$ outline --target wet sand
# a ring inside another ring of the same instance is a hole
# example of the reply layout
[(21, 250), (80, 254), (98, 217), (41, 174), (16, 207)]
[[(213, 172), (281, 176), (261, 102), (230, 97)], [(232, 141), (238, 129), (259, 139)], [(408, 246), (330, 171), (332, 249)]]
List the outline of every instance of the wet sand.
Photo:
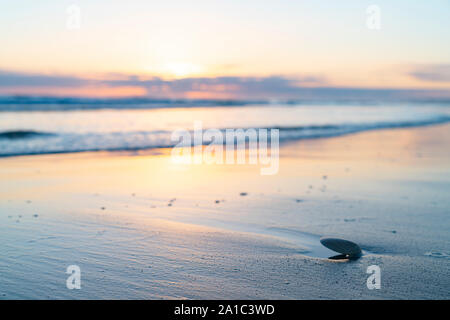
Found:
[[(0, 267), (0, 299), (164, 299), (168, 298), (199, 299), (385, 299), (448, 299), (450, 286), (450, 221), (449, 217), (450, 163), (450, 125), (369, 132), (335, 138), (298, 141), (282, 145), (280, 152), (280, 171), (274, 176), (260, 176), (260, 165), (185, 165), (171, 163), (170, 150), (129, 153), (89, 153), (6, 158), (0, 159)], [(342, 237), (358, 243), (365, 252), (362, 258), (351, 262), (330, 261), (318, 240), (322, 235)], [(70, 265), (81, 266), (81, 290), (67, 290), (65, 269)], [(366, 285), (367, 267), (375, 264), (381, 267), (381, 290), (369, 290)]]

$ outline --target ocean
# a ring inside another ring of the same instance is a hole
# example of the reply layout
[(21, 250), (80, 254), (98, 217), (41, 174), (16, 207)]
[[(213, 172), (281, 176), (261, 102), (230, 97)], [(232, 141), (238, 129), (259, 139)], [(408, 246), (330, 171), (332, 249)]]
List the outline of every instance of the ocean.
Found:
[(122, 151), (174, 147), (178, 142), (170, 139), (174, 130), (193, 130), (195, 121), (201, 121), (203, 130), (212, 129), (261, 128), (280, 129), (280, 143), (294, 140), (332, 137), (370, 130), (421, 126), (445, 123), (450, 121), (450, 103), (416, 102), (362, 103), (325, 102), (310, 102), (220, 101), (125, 99), (36, 98), (2, 97), (0, 101), (0, 157), (27, 155), (97, 151)]

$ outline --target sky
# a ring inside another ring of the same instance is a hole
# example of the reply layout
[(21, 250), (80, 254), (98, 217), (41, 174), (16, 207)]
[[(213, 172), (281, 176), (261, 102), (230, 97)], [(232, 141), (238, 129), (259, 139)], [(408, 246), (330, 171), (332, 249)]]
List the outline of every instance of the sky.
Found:
[(187, 98), (281, 98), (302, 96), (307, 88), (342, 88), (406, 90), (426, 90), (431, 95), (450, 95), (450, 0), (412, 1), (351, 0), (339, 1), (236, 0), (216, 1), (171, 1), (61, 0), (47, 1), (18, 0), (12, 1), (0, 0), (0, 94), (95, 96), (141, 96)]

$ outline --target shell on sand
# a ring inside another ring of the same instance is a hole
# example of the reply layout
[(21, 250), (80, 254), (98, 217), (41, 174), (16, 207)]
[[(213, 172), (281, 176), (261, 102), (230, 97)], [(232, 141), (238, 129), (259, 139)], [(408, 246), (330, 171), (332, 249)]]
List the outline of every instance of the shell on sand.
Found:
[(351, 258), (356, 258), (361, 256), (362, 252), (360, 248), (357, 244), (347, 240), (337, 238), (323, 237), (319, 240), (324, 246), (332, 250), (342, 254), (347, 255)]

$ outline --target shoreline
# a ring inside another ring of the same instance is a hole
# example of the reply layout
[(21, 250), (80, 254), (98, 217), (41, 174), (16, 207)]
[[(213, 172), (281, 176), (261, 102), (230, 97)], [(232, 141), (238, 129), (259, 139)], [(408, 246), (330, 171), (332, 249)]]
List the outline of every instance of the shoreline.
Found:
[[(325, 106), (316, 108), (279, 106), (267, 108), (244, 107), (236, 109), (223, 108), (209, 109), (145, 110), (130, 110), (126, 111), (110, 110), (94, 112), (54, 112), (47, 115), (41, 112), (20, 114), (16, 113), (4, 113), (4, 122), (0, 131), (0, 157), (104, 151), (145, 152), (150, 149), (172, 148), (182, 143), (192, 144), (192, 140), (184, 141), (192, 135), (193, 123), (197, 130), (209, 135), (207, 128), (217, 128), (224, 135), (224, 130), (256, 130), (279, 130), (279, 142), (283, 144), (298, 141), (336, 137), (363, 132), (368, 132), (386, 129), (402, 129), (449, 123), (450, 119), (446, 109), (436, 108), (425, 111), (423, 106), (396, 109), (391, 107), (369, 108), (346, 107), (342, 114), (324, 124), (321, 113), (336, 112), (333, 107)], [(58, 123), (52, 130), (48, 130), (49, 126), (41, 122), (43, 117), (51, 123)], [(101, 128), (95, 125), (99, 116), (103, 119)], [(356, 122), (352, 121), (353, 113), (359, 114), (360, 119)], [(172, 135), (180, 132), (180, 127), (184, 133), (177, 139)], [(205, 138), (205, 147), (211, 138)], [(205, 119), (198, 122), (188, 119)], [(399, 112), (405, 115), (397, 119)], [(128, 121), (135, 124), (130, 128)], [(345, 122), (341, 117), (348, 118)], [(21, 130), (16, 128), (27, 128)], [(231, 119), (236, 119), (234, 123)]]

